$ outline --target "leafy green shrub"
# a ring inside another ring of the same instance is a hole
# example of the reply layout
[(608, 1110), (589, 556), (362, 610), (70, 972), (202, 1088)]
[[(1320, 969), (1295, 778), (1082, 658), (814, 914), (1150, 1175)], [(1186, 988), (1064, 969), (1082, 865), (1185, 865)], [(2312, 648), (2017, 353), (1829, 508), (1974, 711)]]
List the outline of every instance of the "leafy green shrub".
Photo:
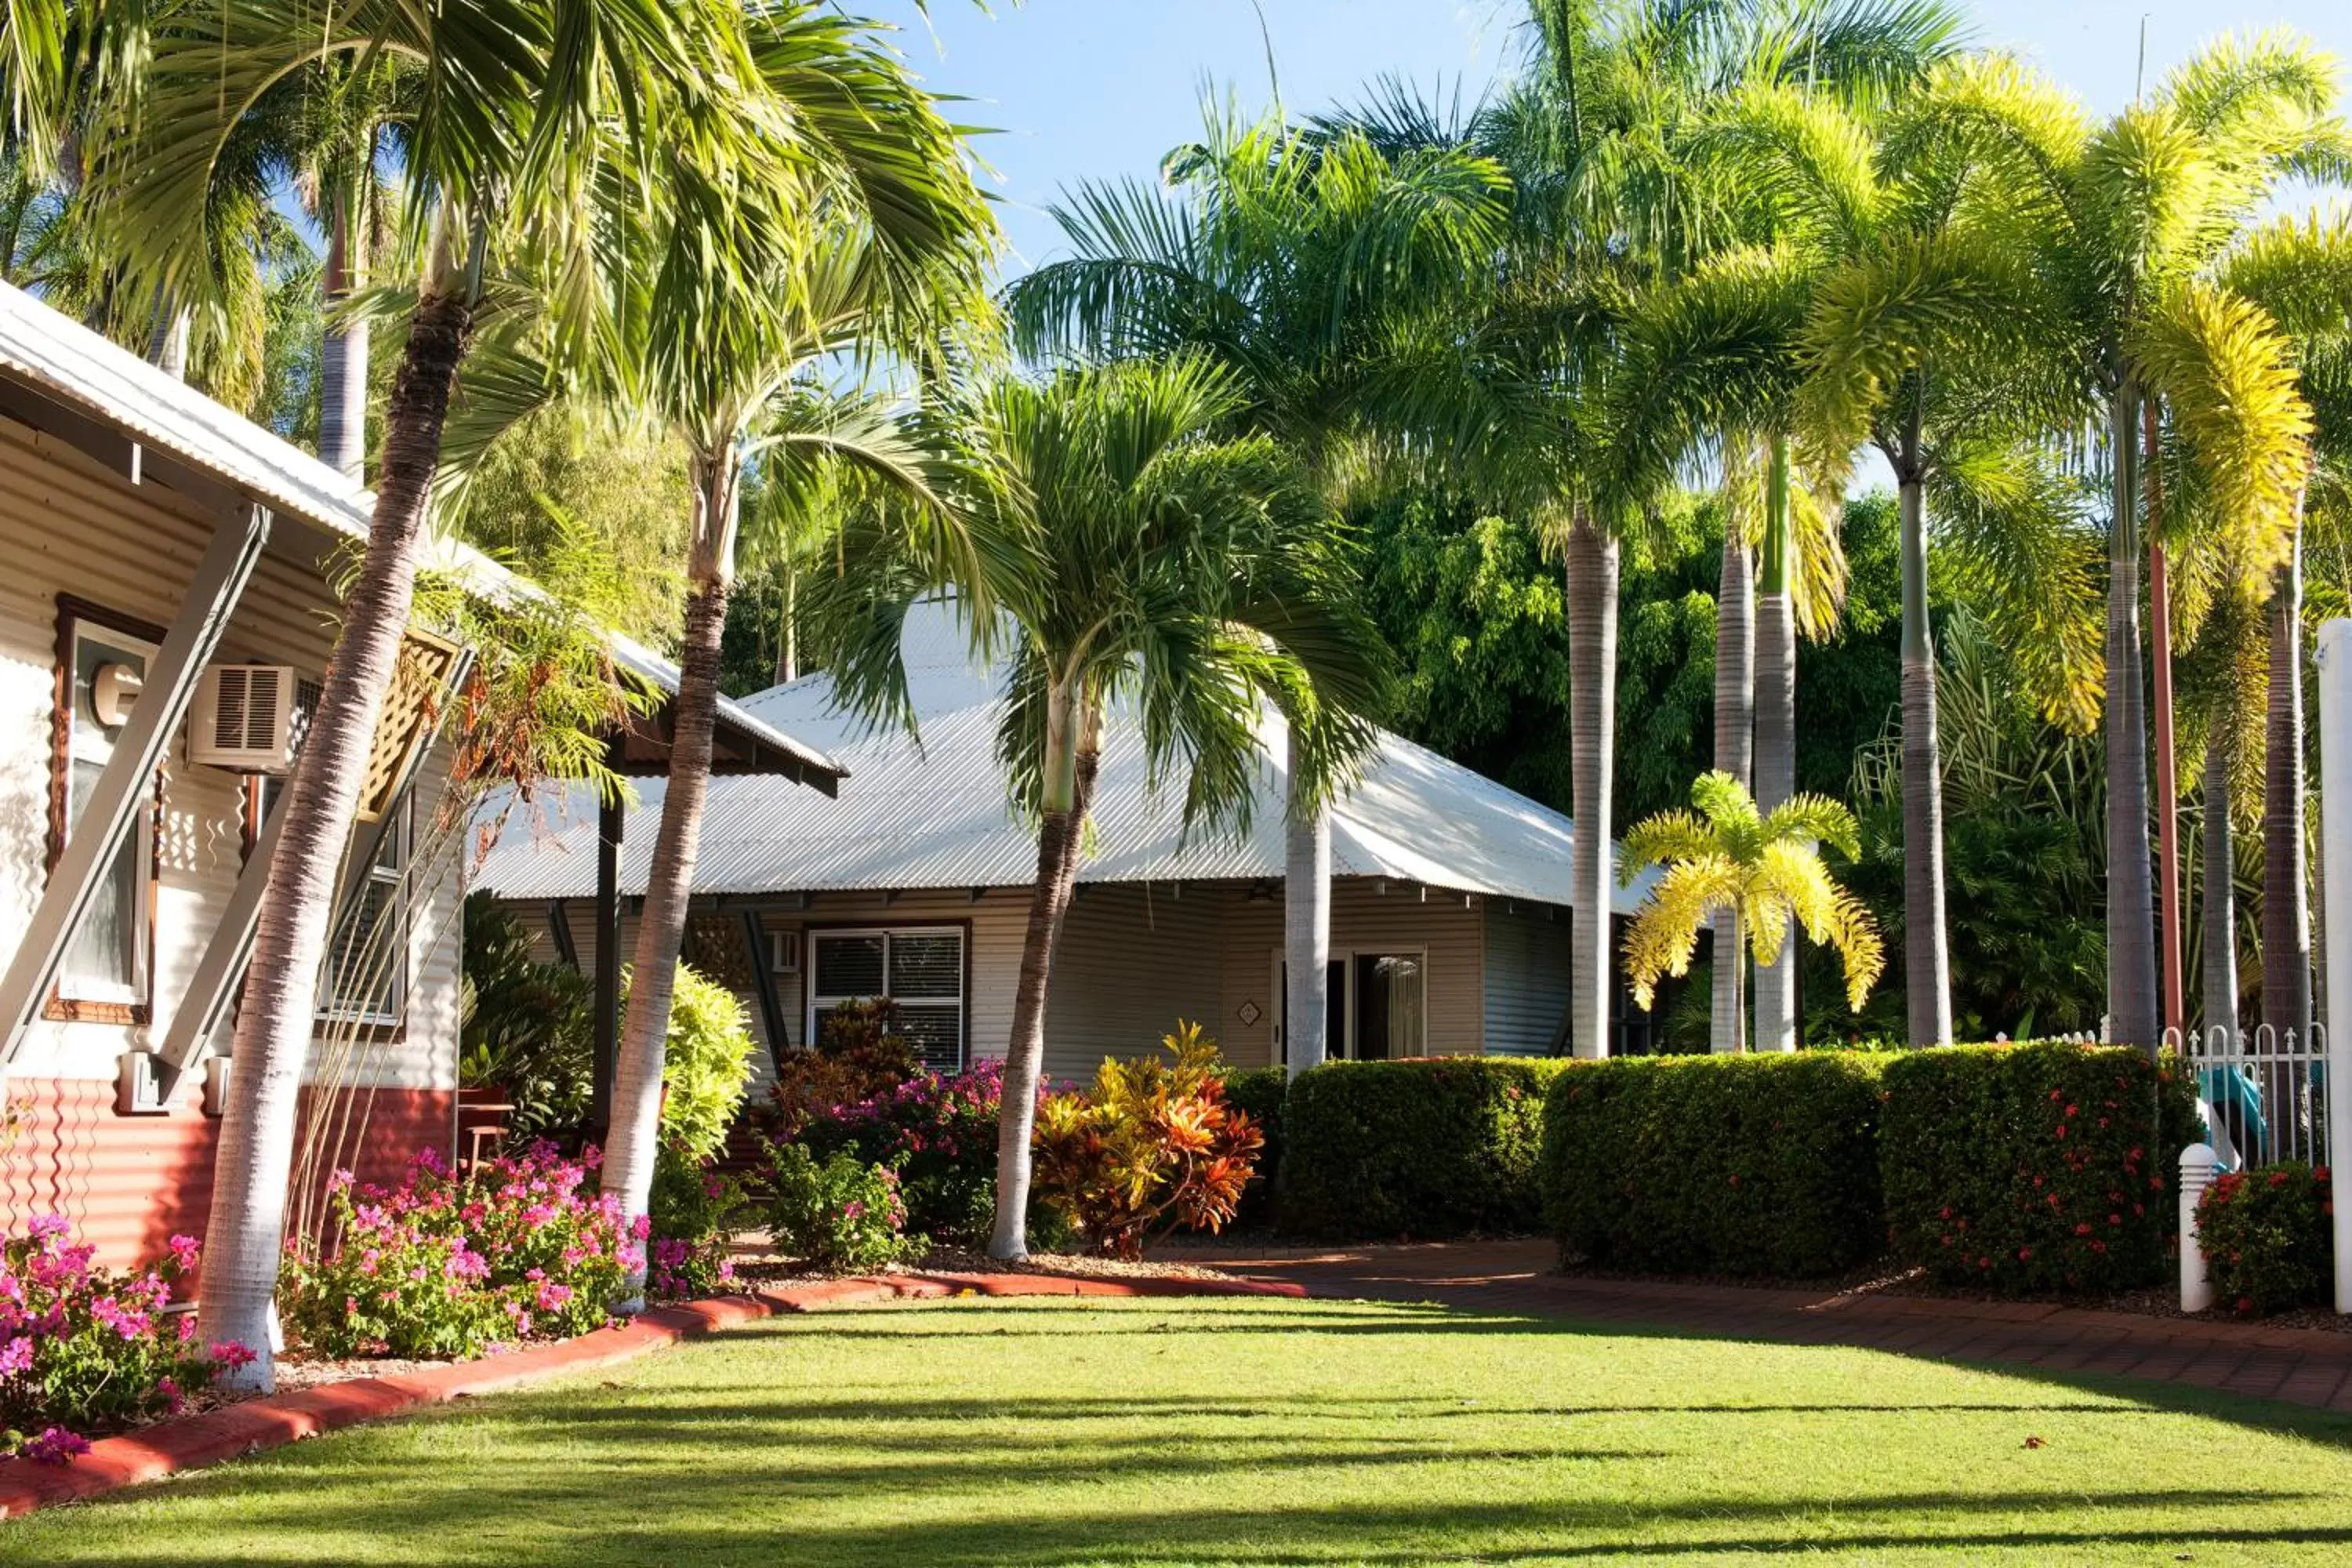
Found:
[(1228, 1104), (1218, 1049), (1195, 1023), (1181, 1023), (1161, 1044), (1171, 1060), (1154, 1055), (1121, 1061), (1106, 1058), (1088, 1089), (1049, 1095), (1039, 1110), (1034, 1136), (1036, 1184), (1040, 1194), (1108, 1254), (1134, 1260), (1154, 1230), (1221, 1230), (1233, 1218), (1262, 1140), (1254, 1121)]
[(921, 1075), (922, 1069), (904, 1032), (898, 1004), (886, 998), (864, 1002), (842, 1002), (821, 1017), (815, 1048), (787, 1053), (781, 1060), (768, 1101), (756, 1114), (767, 1135), (787, 1141), (798, 1137), (812, 1119), (834, 1114), (841, 1108), (875, 1099)]
[(1228, 1070), (1224, 1079), (1226, 1101), (1247, 1115), (1259, 1129), (1263, 1141), (1253, 1176), (1244, 1189), (1233, 1225), (1238, 1228), (1264, 1227), (1275, 1223), (1275, 1199), (1282, 1154), (1284, 1114), (1289, 1083), (1287, 1068), (1278, 1067)]
[(570, 1139), (584, 1122), (592, 1098), (592, 982), (566, 963), (541, 963), (531, 957), (532, 937), (525, 922), (481, 890), (467, 898), (464, 908), (459, 1077), (464, 1088), (496, 1089), (514, 1108), (504, 1122), (510, 1138)]
[(2190, 1077), (2168, 1056), (2158, 1065), (2133, 1048), (2049, 1045), (1967, 1047), (1907, 1053), (1885, 1067), (1880, 1153), (1891, 1244), (1896, 1254), (1943, 1283), (1977, 1285), (2006, 1293), (2099, 1293), (2149, 1284), (2164, 1275), (2173, 1247), (2177, 1152), (2195, 1138)]
[(697, 1163), (719, 1153), (741, 1106), (751, 1070), (750, 1058), (754, 1046), (746, 1011), (737, 994), (681, 963), (677, 967), (664, 1058), (661, 1140)]
[(815, 1268), (858, 1273), (881, 1268), (907, 1255), (914, 1244), (903, 1232), (905, 1215), (896, 1173), (886, 1166), (865, 1163), (847, 1153), (837, 1152), (820, 1163), (803, 1145), (793, 1144), (772, 1148), (766, 1194), (767, 1225), (777, 1248)]
[(648, 1283), (652, 1295), (666, 1300), (690, 1300), (717, 1294), (733, 1286), (735, 1276), (729, 1243), (747, 1201), (740, 1184), (709, 1163), (693, 1162), (673, 1148), (659, 1148), (649, 1196)]
[(1551, 1083), (1545, 1111), (1543, 1180), (1549, 1220), (1569, 1256), (1627, 1269), (1797, 1278), (1835, 1272), (1877, 1255), (1884, 1244), (1877, 1141), (1880, 1066), (1868, 1055), (1841, 1052), (1629, 1058), (1573, 1064)]
[(1293, 1080), (1286, 1100), (1278, 1200), (1283, 1228), (1301, 1234), (1353, 1237), (1439, 1237), (1475, 1233), (1520, 1233), (1537, 1228), (1543, 1209), (1538, 1176), (1545, 1089), (1569, 1064), (1554, 1060), (1468, 1057), (1324, 1064)]
[(2333, 1221), (2328, 1170), (2285, 1162), (2219, 1177), (2201, 1197), (2197, 1209), (2198, 1232), (2218, 1301), (2226, 1309), (2249, 1317), (2326, 1301), (2333, 1279)]

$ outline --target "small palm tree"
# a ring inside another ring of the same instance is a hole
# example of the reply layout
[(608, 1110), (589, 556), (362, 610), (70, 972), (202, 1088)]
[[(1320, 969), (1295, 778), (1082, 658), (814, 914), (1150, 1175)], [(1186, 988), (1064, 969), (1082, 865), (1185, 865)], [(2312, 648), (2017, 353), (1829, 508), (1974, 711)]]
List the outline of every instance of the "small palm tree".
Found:
[(1724, 915), (1732, 939), (1718, 949), (1715, 962), (1737, 972), (1748, 950), (1760, 965), (1777, 961), (1791, 920), (1815, 942), (1834, 946), (1843, 957), (1850, 1005), (1858, 1011), (1885, 963), (1877, 926), (1859, 900), (1832, 879), (1815, 845), (1829, 844), (1851, 860), (1858, 854), (1858, 825), (1848, 808), (1823, 796), (1796, 794), (1768, 815), (1759, 813), (1746, 787), (1727, 773), (1710, 772), (1693, 783), (1694, 811), (1678, 808), (1658, 814), (1630, 830), (1622, 842), (1621, 875), (1627, 884), (1652, 864), (1666, 868), (1628, 932), (1624, 952), (1634, 1000), (1647, 1010), (1661, 974), (1686, 974), (1701, 929)]

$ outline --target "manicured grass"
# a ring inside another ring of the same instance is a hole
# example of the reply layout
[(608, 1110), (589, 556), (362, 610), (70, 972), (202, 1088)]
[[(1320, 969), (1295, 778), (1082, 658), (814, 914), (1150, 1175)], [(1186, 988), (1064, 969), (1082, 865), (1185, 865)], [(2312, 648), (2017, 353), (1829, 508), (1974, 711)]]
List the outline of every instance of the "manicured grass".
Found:
[(571, 1383), (341, 1434), (113, 1500), (0, 1526), (0, 1562), (68, 1563), (1043, 1564), (1541, 1563), (1815, 1556), (1849, 1563), (2171, 1563), (2352, 1562), (2352, 1421), (2149, 1387), (1994, 1374), (1868, 1352), (1633, 1335), (1423, 1307), (1266, 1301), (1031, 1302), (886, 1307), (774, 1321)]

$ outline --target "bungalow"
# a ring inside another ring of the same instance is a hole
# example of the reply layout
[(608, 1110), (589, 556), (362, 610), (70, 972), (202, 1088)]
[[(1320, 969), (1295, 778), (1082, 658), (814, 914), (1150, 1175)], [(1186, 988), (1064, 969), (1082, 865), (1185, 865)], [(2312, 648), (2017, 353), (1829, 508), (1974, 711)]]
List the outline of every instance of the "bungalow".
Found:
[[(918, 732), (872, 730), (839, 710), (827, 679), (814, 675), (743, 700), (746, 710), (837, 756), (853, 777), (835, 805), (755, 777), (714, 780), (708, 800), (688, 957), (740, 991), (772, 1053), (807, 1044), (823, 1012), (846, 999), (893, 997), (927, 1060), (946, 1068), (1005, 1050), (1035, 859), (1034, 830), (1013, 813), (994, 749), (1004, 670), (976, 665), (953, 606), (933, 602), (910, 615), (903, 638)], [(1397, 736), (1382, 733), (1360, 782), (1333, 813), (1329, 1054), (1371, 1059), (1452, 1053), (1546, 1054), (1564, 1048), (1573, 825), (1562, 816)], [(1237, 1065), (1282, 1061), (1284, 786), (1277, 764), (1262, 769), (1247, 829), (1226, 837), (1184, 834), (1177, 792), (1150, 787), (1136, 713), (1122, 707), (1109, 715), (1088, 851), (1057, 952), (1047, 1021), (1046, 1069), (1055, 1078), (1086, 1077), (1103, 1056), (1147, 1047), (1181, 1018), (1201, 1021)], [(597, 832), (583, 802), (533, 824), (511, 818), (475, 879), (543, 930), (542, 952), (594, 967)], [(656, 783), (627, 814), (612, 889), (626, 900), (642, 895), (662, 794)], [(1267, 716), (1267, 755), (1282, 757), (1278, 716)], [(1630, 915), (1641, 893), (1621, 889), (1612, 912)], [(1617, 1005), (1620, 1034), (1643, 1016)]]
[[(373, 500), (359, 485), (16, 289), (0, 285), (0, 1229), (41, 1212), (63, 1212), (111, 1263), (157, 1256), (170, 1233), (204, 1229), (237, 990), (261, 897), (279, 787), (333, 640), (332, 561), (365, 536)], [(296, 1214), (333, 1165), (390, 1175), (422, 1144), (453, 1144), (458, 1047), (457, 920), (466, 825), (440, 811), (454, 748), (437, 721), (471, 655), (418, 636), (387, 702), (325, 971), (300, 1149)], [(839, 767), (731, 704), (721, 716), (720, 763), (832, 790)], [(623, 769), (656, 773), (667, 764), (665, 717), (656, 713), (607, 741)], [(531, 591), (470, 551), (446, 548), (442, 562), (486, 594)], [(618, 659), (656, 685), (676, 686), (671, 668), (616, 639)]]

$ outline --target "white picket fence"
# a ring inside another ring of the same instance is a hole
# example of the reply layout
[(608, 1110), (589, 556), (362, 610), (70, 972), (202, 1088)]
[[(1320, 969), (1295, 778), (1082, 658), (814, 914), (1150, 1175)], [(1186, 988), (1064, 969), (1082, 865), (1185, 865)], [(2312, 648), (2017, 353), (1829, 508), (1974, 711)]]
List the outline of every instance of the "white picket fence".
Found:
[(2284, 1160), (2298, 1160), (2316, 1166), (2329, 1163), (2326, 1027), (2315, 1023), (2306, 1037), (2298, 1039), (2295, 1030), (2274, 1031), (2266, 1024), (2248, 1032), (2219, 1026), (2190, 1031), (2185, 1042), (2178, 1031), (2167, 1029), (2165, 1045), (2180, 1052), (2194, 1074), (2200, 1110), (2222, 1169), (2234, 1170)]

